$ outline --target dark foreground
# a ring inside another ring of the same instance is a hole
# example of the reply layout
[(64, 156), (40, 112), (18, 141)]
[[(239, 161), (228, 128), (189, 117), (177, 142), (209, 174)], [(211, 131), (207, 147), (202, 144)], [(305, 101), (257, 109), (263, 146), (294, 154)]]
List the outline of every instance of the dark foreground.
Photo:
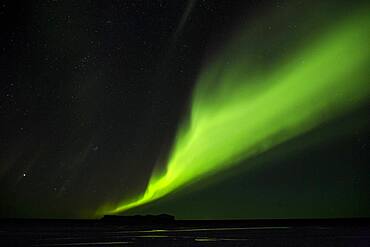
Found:
[(97, 220), (0, 220), (0, 246), (217, 246), (277, 246), (288, 247), (292, 246), (307, 247), (334, 246), (338, 247), (345, 246), (353, 246), (370, 247), (370, 219), (353, 219), (341, 220), (336, 220), (291, 220), (217, 221), (175, 221), (166, 223), (148, 224), (119, 224), (112, 222), (105, 222)]

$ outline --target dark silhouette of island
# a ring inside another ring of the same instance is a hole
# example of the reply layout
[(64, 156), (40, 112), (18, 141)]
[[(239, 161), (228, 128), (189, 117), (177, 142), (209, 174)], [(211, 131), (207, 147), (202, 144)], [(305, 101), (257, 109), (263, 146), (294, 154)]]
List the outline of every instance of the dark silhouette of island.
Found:
[(110, 215), (106, 215), (100, 220), (105, 223), (118, 224), (131, 224), (129, 225), (136, 224), (141, 224), (139, 225), (146, 224), (163, 224), (167, 223), (169, 224), (175, 222), (175, 217), (171, 215), (167, 214), (162, 214), (158, 215), (136, 215), (130, 216)]

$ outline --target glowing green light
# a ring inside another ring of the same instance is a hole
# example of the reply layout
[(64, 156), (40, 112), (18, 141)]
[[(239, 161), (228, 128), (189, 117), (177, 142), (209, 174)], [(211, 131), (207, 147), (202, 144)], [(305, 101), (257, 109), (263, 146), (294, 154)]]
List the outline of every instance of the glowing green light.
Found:
[(370, 17), (366, 14), (357, 14), (323, 33), (314, 43), (306, 44), (304, 48), (270, 71), (264, 71), (250, 75), (248, 66), (254, 62), (249, 61), (247, 55), (237, 49), (233, 49), (233, 43), (202, 71), (193, 95), (189, 123), (181, 128), (174, 145), (164, 174), (152, 176), (143, 195), (131, 202), (124, 202), (107, 213), (117, 213), (156, 200), (193, 181), (234, 165), (237, 161), (265, 151), (316, 126), (324, 121), (369, 100), (369, 79), (367, 70), (370, 54), (369, 48), (370, 40)]

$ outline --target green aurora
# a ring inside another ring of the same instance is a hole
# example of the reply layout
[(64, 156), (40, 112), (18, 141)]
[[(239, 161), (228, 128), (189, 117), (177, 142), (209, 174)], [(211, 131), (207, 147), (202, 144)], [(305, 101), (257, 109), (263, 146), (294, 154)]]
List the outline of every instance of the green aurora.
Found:
[(122, 202), (112, 207), (105, 207), (99, 214), (118, 213), (153, 201), (165, 196), (186, 185), (237, 165), (239, 160), (249, 158), (270, 149), (283, 142), (302, 134), (326, 121), (368, 102), (370, 94), (367, 68), (370, 60), (370, 30), (370, 17), (364, 10), (331, 24), (320, 31), (320, 35), (305, 42), (293, 55), (289, 52), (271, 70), (255, 72), (252, 58), (243, 50), (248, 50), (248, 44), (244, 39), (251, 33), (246, 31), (238, 32), (225, 48), (204, 67), (199, 76), (193, 94), (188, 121), (180, 127), (164, 172), (154, 172), (144, 193), (136, 198)]

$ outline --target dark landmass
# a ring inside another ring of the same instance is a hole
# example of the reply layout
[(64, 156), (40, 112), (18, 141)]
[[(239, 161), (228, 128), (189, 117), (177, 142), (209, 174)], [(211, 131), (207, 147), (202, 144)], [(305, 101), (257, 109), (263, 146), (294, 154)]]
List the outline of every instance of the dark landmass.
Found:
[(129, 216), (119, 216), (109, 215), (97, 220), (44, 219), (0, 219), (0, 246), (127, 246), (210, 246), (260, 246), (313, 246), (317, 247), (324, 246), (370, 246), (370, 218), (330, 219), (272, 219), (250, 220), (177, 220), (171, 215), (161, 214), (163, 215)]
[(105, 225), (114, 225), (129, 226), (133, 225), (140, 226), (150, 226), (154, 225), (184, 227), (197, 225), (198, 226), (202, 225), (225, 226), (243, 226), (254, 227), (277, 226), (295, 226), (299, 227), (308, 226), (320, 226), (324, 227), (333, 226), (370, 226), (370, 218), (365, 217), (351, 218), (342, 218), (328, 219), (324, 218), (318, 219), (249, 219), (201, 220), (176, 220), (174, 216), (166, 214), (162, 214), (158, 215), (136, 215), (130, 216), (106, 215), (100, 219), (63, 219), (41, 218), (0, 218), (0, 226), (23, 225)]
[(175, 222), (175, 217), (171, 215), (165, 214), (162, 214), (158, 215), (141, 215), (127, 216), (109, 215), (105, 215), (101, 220), (102, 222), (112, 224), (134, 224), (139, 225), (146, 224), (162, 224), (167, 223), (169, 224)]

